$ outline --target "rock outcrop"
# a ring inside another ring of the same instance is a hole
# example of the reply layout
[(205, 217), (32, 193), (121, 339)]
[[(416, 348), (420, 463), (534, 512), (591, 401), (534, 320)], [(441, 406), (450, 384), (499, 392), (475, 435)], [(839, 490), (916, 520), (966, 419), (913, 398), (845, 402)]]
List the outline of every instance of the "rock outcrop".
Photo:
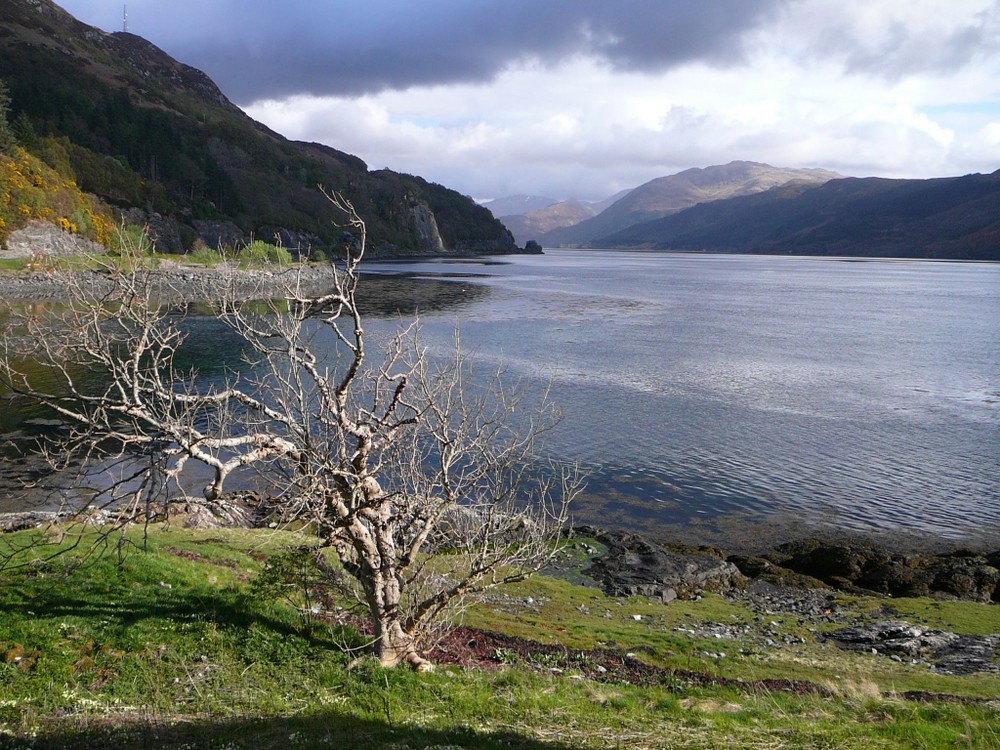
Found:
[(421, 244), (424, 251), (433, 254), (445, 253), (446, 249), (438, 227), (435, 215), (425, 203), (415, 203), (411, 209), (415, 228)]
[(200, 238), (209, 248), (218, 249), (227, 247), (232, 248), (239, 248), (247, 243), (247, 236), (234, 222), (226, 220), (194, 220), (193, 224)]
[(30, 222), (25, 226), (12, 232), (7, 240), (6, 248), (0, 247), (0, 257), (11, 258), (20, 258), (38, 256), (64, 256), (103, 253), (105, 249), (98, 244), (72, 233), (63, 230), (50, 222), (36, 220)]
[(825, 637), (842, 649), (867, 651), (891, 656), (901, 660), (930, 663), (936, 671), (952, 674), (970, 674), (978, 672), (1000, 672), (1000, 662), (996, 662), (997, 652), (1000, 647), (1000, 634), (990, 635), (961, 635), (946, 631), (933, 629), (903, 621), (890, 620), (852, 626), (829, 632)]
[(607, 594), (615, 596), (641, 595), (660, 599), (665, 602), (678, 598), (692, 598), (705, 591), (717, 592), (741, 586), (745, 580), (736, 566), (706, 551), (678, 551), (653, 542), (638, 534), (627, 532), (597, 531), (593, 529), (578, 529), (580, 533), (593, 536), (598, 542), (607, 547), (607, 551), (596, 559), (585, 573), (601, 583)]
[(945, 553), (894, 552), (871, 542), (834, 543), (817, 539), (805, 539), (780, 546), (771, 553), (753, 557), (729, 557), (745, 575), (756, 577), (768, 576), (770, 580), (794, 581), (797, 586), (810, 579), (846, 591), (898, 596), (933, 596), (985, 602), (1000, 602), (1000, 551), (990, 553), (962, 550)]

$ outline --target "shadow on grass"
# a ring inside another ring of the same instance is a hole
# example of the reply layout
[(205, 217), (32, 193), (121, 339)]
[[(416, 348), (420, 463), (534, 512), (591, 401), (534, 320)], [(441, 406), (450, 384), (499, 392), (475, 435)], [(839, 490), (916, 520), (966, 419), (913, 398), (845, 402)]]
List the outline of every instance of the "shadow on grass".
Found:
[(357, 718), (337, 713), (252, 720), (228, 719), (186, 720), (173, 724), (153, 717), (142, 721), (102, 718), (88, 721), (74, 720), (72, 725), (43, 726), (34, 736), (22, 738), (0, 735), (0, 749), (37, 750), (92, 750), (96, 748), (111, 750), (278, 750), (325, 748), (349, 749), (388, 748), (403, 750), (457, 749), (494, 750), (521, 748), (528, 750), (571, 750), (576, 746), (557, 741), (542, 741), (519, 732), (505, 729), (494, 731), (477, 731), (465, 728), (447, 729), (431, 729)]
[(125, 587), (113, 587), (102, 589), (85, 580), (80, 580), (74, 576), (44, 589), (30, 598), (0, 595), (0, 605), (9, 613), (19, 612), (23, 617), (40, 618), (80, 617), (95, 620), (114, 621), (124, 628), (147, 619), (163, 619), (179, 622), (194, 620), (204, 620), (231, 627), (245, 628), (256, 622), (284, 635), (300, 634), (300, 630), (292, 624), (270, 616), (255, 609), (252, 599), (234, 592), (196, 587), (191, 589), (177, 588), (149, 594), (130, 591)]
[(140, 582), (125, 572), (88, 577), (85, 572), (78, 571), (65, 577), (56, 575), (50, 580), (42, 582), (25, 577), (0, 579), (0, 644), (3, 640), (4, 624), (30, 621), (58, 623), (67, 618), (78, 618), (90, 623), (101, 623), (101, 630), (111, 629), (123, 635), (147, 621), (173, 624), (177, 629), (196, 623), (230, 634), (246, 634), (253, 628), (281, 639), (297, 638), (309, 647), (339, 650), (360, 641), (349, 628), (314, 627), (289, 613), (280, 613), (250, 591), (201, 585), (190, 586), (155, 583), (147, 579)]

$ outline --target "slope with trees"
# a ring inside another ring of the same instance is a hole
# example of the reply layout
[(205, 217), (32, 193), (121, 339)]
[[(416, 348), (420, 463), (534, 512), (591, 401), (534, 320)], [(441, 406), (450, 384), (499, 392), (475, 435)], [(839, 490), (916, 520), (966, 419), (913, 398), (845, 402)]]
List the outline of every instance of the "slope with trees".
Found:
[(76, 184), (23, 148), (8, 120), (9, 96), (4, 82), (0, 79), (0, 251), (12, 233), (32, 222), (49, 222), (68, 232), (105, 245), (111, 244), (113, 223), (110, 209), (93, 196), (83, 193)]
[(324, 203), (315, 186), (347, 191), (368, 219), (373, 253), (480, 252), (515, 252), (512, 235), (488, 211), (459, 193), (415, 177), (385, 170), (370, 172), (361, 159), (322, 145), (291, 142), (252, 120), (230, 102), (204, 73), (182, 64), (142, 38), (128, 33), (108, 34), (78, 21), (49, 0), (10, 0), (0, 5), (0, 75), (10, 91), (10, 124), (23, 146), (87, 190), (118, 206), (169, 216), (176, 228), (161, 240), (173, 251), (189, 245), (202, 233), (210, 240), (212, 223), (230, 223), (247, 238), (254, 235), (271, 240), (277, 233), (296, 244), (330, 247), (337, 242), (336, 232), (324, 218)]

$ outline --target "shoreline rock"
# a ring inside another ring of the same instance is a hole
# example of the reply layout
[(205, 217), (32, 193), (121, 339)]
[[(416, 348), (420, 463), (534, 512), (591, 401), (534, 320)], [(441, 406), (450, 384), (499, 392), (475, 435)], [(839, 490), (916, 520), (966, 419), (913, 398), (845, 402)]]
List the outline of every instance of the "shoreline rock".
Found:
[(846, 627), (825, 634), (822, 639), (832, 642), (841, 649), (887, 655), (899, 661), (914, 663), (928, 663), (936, 672), (964, 675), (982, 672), (1000, 672), (1000, 664), (995, 660), (1000, 645), (1000, 634), (988, 635), (959, 635), (948, 631), (933, 629), (897, 620), (886, 620)]
[(747, 582), (767, 583), (783, 589), (824, 589), (888, 597), (927, 597), (1000, 604), (1000, 550), (990, 552), (961, 549), (922, 552), (896, 551), (873, 541), (844, 543), (812, 537), (784, 543), (755, 555), (727, 555), (719, 548), (656, 541), (632, 531), (599, 529), (588, 525), (572, 529), (573, 535), (593, 538), (607, 548), (584, 573), (600, 583), (608, 594), (621, 596), (642, 595), (666, 600), (688, 597), (699, 590), (715, 592), (746, 587)]
[(604, 531), (587, 527), (579, 527), (574, 530), (577, 535), (591, 536), (607, 548), (605, 552), (594, 559), (590, 568), (582, 572), (601, 583), (606, 593), (612, 596), (625, 596), (640, 595), (659, 599), (665, 603), (677, 598), (694, 598), (707, 591), (717, 592), (744, 586), (745, 579), (736, 566), (725, 560), (702, 551), (680, 551), (669, 549), (633, 532)]
[(812, 537), (779, 545), (775, 550), (755, 556), (732, 556), (728, 557), (746, 576), (800, 584), (813, 581), (852, 593), (869, 593), (886, 596), (925, 596), (1000, 603), (1000, 550), (984, 552), (960, 548), (945, 552), (899, 552), (873, 542), (855, 541), (847, 543), (833, 542)]

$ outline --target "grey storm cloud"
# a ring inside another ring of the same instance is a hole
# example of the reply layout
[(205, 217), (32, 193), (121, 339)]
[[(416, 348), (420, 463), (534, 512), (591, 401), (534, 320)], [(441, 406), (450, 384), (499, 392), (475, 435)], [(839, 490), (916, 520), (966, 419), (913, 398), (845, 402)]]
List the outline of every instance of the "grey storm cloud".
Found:
[(924, 72), (950, 73), (983, 58), (995, 55), (1000, 48), (1000, 1), (990, 11), (976, 14), (951, 31), (921, 29), (915, 32), (899, 20), (889, 25), (878, 35), (863, 42), (842, 28), (827, 29), (824, 47), (826, 53), (843, 59), (846, 70), (851, 73), (876, 75), (893, 80), (909, 74)]
[(763, 26), (789, 0), (470, 0), (371, 0), (364, 2), (297, 0), (275, 3), (270, 0), (176, 0), (168, 9), (150, 8), (134, 31), (157, 41), (173, 55), (210, 73), (232, 99), (244, 103), (302, 93), (321, 95), (353, 95), (425, 85), (489, 81), (513, 63), (527, 60), (549, 65), (579, 55), (597, 57), (616, 70), (655, 71), (698, 60), (720, 66), (744, 60), (748, 33)]

